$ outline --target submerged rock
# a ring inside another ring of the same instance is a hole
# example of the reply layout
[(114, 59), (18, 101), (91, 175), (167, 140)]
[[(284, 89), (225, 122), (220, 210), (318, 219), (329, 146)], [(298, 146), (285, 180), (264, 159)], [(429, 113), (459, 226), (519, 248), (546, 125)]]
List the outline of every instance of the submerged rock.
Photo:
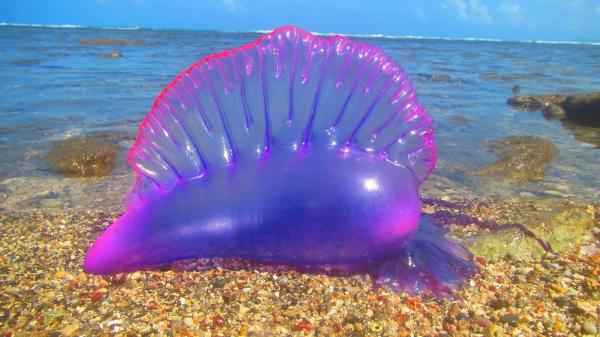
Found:
[(68, 139), (57, 143), (50, 149), (45, 158), (45, 162), (55, 171), (71, 177), (101, 177), (110, 174), (116, 165), (119, 148), (118, 146), (101, 140), (95, 137), (90, 138)]
[(28, 197), (24, 194), (23, 197), (20, 201), (18, 207), (22, 209), (30, 207), (43, 208), (56, 208), (62, 206), (63, 202), (60, 197), (60, 193), (53, 191), (42, 191), (44, 192)]
[(574, 137), (579, 141), (584, 143), (591, 144), (595, 148), (600, 148), (600, 127), (587, 127), (576, 124), (569, 121), (562, 121), (563, 127), (572, 132)]
[(524, 135), (522, 136), (511, 136), (499, 141), (491, 143), (489, 147), (491, 152), (498, 156), (498, 161), (490, 166), (479, 170), (476, 173), (480, 175), (499, 175), (512, 180), (522, 181), (535, 180), (543, 178), (545, 173), (545, 168), (560, 152), (551, 141), (546, 139), (534, 136)]
[(121, 45), (119, 46), (126, 45), (136, 45), (134, 46), (144, 45), (144, 41), (131, 40), (117, 39), (106, 39), (100, 38), (98, 39), (87, 39), (81, 40), (78, 42), (82, 45), (96, 46), (107, 45)]
[[(475, 201), (462, 205), (444, 205), (441, 210), (436, 209), (435, 215), (443, 225), (450, 225), (452, 236), (467, 247), (474, 255), (484, 257), (488, 260), (495, 261), (509, 256), (517, 259), (529, 261), (541, 259), (547, 252), (546, 248), (555, 253), (560, 253), (573, 248), (584, 242), (596, 226), (598, 208), (594, 205), (578, 203), (559, 199), (512, 199), (506, 200)], [(450, 212), (444, 212), (443, 208), (450, 208)]]
[(520, 92), (521, 87), (517, 84), (512, 87), (512, 93), (517, 95), (521, 93)]
[(571, 94), (544, 94), (524, 96), (516, 96), (508, 99), (507, 103), (519, 110), (532, 111), (542, 111), (545, 117), (549, 119), (554, 119), (567, 120), (580, 125), (587, 126), (600, 127), (600, 92), (592, 92), (594, 93)]
[(14, 60), (8, 61), (11, 63), (9, 64), (18, 65), (36, 65), (40, 63), (42, 61), (38, 59), (16, 59)]
[(121, 52), (117, 51), (113, 51), (109, 53), (99, 54), (100, 57), (109, 58), (119, 58), (123, 56), (123, 54)]
[(415, 77), (415, 81), (428, 82), (448, 83), (452, 83), (456, 84), (462, 82), (459, 80), (451, 77), (451, 76), (443, 74), (435, 74), (421, 73), (417, 73)]
[(541, 111), (546, 119), (553, 120), (561, 120), (563, 126), (574, 134), (574, 137), (578, 140), (585, 143), (591, 144), (596, 148), (600, 148), (600, 92), (577, 94), (569, 95), (547, 94), (524, 96), (516, 96), (508, 99), (507, 103), (519, 110), (528, 111)]
[(462, 115), (453, 115), (448, 118), (457, 124), (462, 125), (464, 125), (469, 124), (470, 120), (466, 117)]
[[(549, 243), (553, 252), (559, 253), (574, 247), (583, 241), (585, 235), (590, 234), (594, 224), (594, 210), (588, 205), (583, 205), (551, 199), (533, 201), (523, 201), (522, 212), (515, 212), (522, 223), (540, 238)], [(467, 239), (464, 243), (472, 253), (494, 260), (509, 256), (525, 260), (538, 260), (545, 254), (545, 250), (535, 239), (526, 235), (516, 227), (510, 227), (499, 231), (480, 234)]]

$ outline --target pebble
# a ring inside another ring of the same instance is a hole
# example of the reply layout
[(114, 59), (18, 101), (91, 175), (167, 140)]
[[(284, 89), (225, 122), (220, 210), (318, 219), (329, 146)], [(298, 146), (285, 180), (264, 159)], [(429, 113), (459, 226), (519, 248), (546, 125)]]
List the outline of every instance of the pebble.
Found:
[(294, 330), (298, 331), (302, 331), (304, 330), (309, 331), (313, 329), (313, 326), (311, 322), (306, 319), (303, 319), (294, 326)]
[(99, 291), (94, 291), (90, 296), (91, 301), (93, 302), (97, 302), (99, 301), (103, 298), (104, 294), (103, 292)]
[(242, 317), (246, 316), (245, 315), (249, 310), (250, 309), (242, 304), (240, 304), (239, 309), (238, 311), (240, 316)]
[(58, 271), (54, 274), (54, 275), (56, 279), (63, 279), (67, 274), (64, 270), (60, 270)]
[(582, 327), (585, 333), (594, 335), (598, 333), (598, 329), (594, 321), (590, 319), (588, 319), (583, 322)]
[(520, 322), (519, 317), (511, 313), (509, 313), (500, 317), (500, 321), (503, 323), (505, 323), (515, 326)]
[(451, 305), (449, 310), (448, 313), (449, 316), (454, 318), (455, 317), (460, 313), (460, 308), (459, 304), (455, 302)]
[(559, 307), (563, 307), (567, 306), (570, 302), (569, 298), (565, 296), (556, 296), (558, 297), (554, 297), (553, 300)]
[(192, 328), (194, 327), (194, 323), (192, 318), (188, 317), (185, 317), (183, 320), (184, 326), (185, 324), (188, 328)]
[(73, 324), (67, 326), (61, 330), (61, 336), (67, 337), (74, 336), (79, 329), (80, 328), (78, 324)]
[(3, 308), (1, 313), (0, 311), (0, 323), (3, 323), (8, 321), (10, 317), (10, 312), (9, 308), (4, 308)]
[(496, 299), (492, 301), (491, 301), (489, 305), (492, 308), (496, 310), (497, 310), (508, 307), (509, 305), (508, 301), (504, 299)]
[(535, 194), (530, 192), (524, 191), (523, 191), (519, 193), (519, 196), (525, 198), (534, 198), (535, 196)]
[(484, 337), (502, 337), (504, 336), (504, 332), (503, 330), (500, 326), (493, 324), (491, 324), (484, 329)]
[(227, 284), (228, 280), (224, 278), (220, 278), (213, 281), (212, 286), (215, 288), (222, 288)]
[(224, 327), (226, 323), (224, 318), (222, 316), (218, 315), (217, 315), (213, 317), (213, 324), (219, 327)]
[(562, 333), (566, 331), (566, 327), (564, 323), (561, 319), (557, 318), (553, 325), (553, 332), (558, 333)]
[(544, 193), (550, 195), (560, 197), (562, 197), (563, 193), (559, 191), (553, 190), (544, 190)]
[(41, 206), (48, 208), (58, 208), (62, 206), (62, 202), (61, 199), (51, 198), (53, 199), (41, 199), (40, 202)]

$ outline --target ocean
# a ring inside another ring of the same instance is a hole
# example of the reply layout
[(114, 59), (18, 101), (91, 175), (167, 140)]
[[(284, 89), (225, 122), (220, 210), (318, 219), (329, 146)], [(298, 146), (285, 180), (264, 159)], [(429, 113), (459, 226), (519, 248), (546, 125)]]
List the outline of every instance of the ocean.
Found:
[[(591, 43), (373, 36), (352, 37), (380, 47), (406, 69), (422, 104), (435, 121), (438, 162), (434, 173), (421, 187), (423, 219), (444, 228), (443, 234), (464, 245), (474, 256), (463, 256), (476, 266), (476, 274), (460, 284), (452, 284), (449, 297), (439, 297), (414, 285), (412, 293), (373, 286), (368, 276), (307, 273), (281, 266), (236, 260), (198, 259), (125, 274), (100, 276), (83, 273), (84, 256), (95, 239), (124, 212), (123, 199), (135, 181), (125, 157), (135, 141), (138, 128), (161, 91), (183, 71), (203, 57), (256, 40), (262, 32), (227, 32), (136, 28), (132, 29), (0, 24), (0, 289), (0, 331), (3, 335), (130, 336), (473, 336), (596, 335), (600, 326), (600, 228), (597, 217), (600, 192), (600, 128), (546, 120), (542, 113), (517, 111), (506, 102), (511, 96), (545, 93), (582, 93), (600, 90), (600, 45)], [(119, 152), (115, 166), (106, 177), (84, 178), (64, 176), (51, 167), (57, 144), (80, 138), (100, 140)], [(417, 266), (447, 276), (461, 271), (422, 262), (427, 251), (414, 259)], [(535, 173), (527, 179), (515, 179), (494, 171), (507, 163), (522, 174)], [(446, 284), (433, 273), (419, 277), (441, 289)], [(419, 244), (433, 249), (445, 243), (442, 239)], [(449, 245), (439, 261), (461, 250)], [(390, 275), (403, 278), (405, 270), (393, 270)], [(503, 157), (507, 153), (517, 159), (514, 163)], [(410, 257), (403, 266), (415, 266)]]
[[(514, 85), (519, 85), (522, 94), (551, 93), (576, 93), (597, 90), (600, 86), (600, 45), (585, 44), (517, 42), (381, 37), (356, 37), (379, 46), (402, 65), (412, 80), (420, 100), (437, 124), (438, 165), (434, 175), (444, 179), (437, 185), (465, 194), (465, 198), (519, 195), (559, 195), (585, 200), (598, 199), (600, 184), (600, 153), (591, 144), (577, 140), (573, 131), (566, 129), (557, 121), (547, 122), (540, 113), (518, 112), (506, 104)], [(142, 120), (163, 88), (181, 72), (201, 58), (255, 40), (259, 33), (176, 30), (122, 29), (104, 29), (73, 27), (29, 27), (0, 25), (0, 89), (0, 150), (0, 182), (9, 185), (16, 178), (28, 180), (27, 186), (40, 193), (65, 186), (59, 182), (62, 178), (45, 165), (43, 158), (53, 143), (65, 139), (101, 133), (111, 133), (120, 140), (122, 151), (114, 176), (86, 187), (88, 194), (82, 201), (72, 192), (57, 191), (68, 207), (90, 206), (95, 203), (118, 206), (131, 180), (130, 170), (124, 159)], [(514, 135), (533, 135), (551, 140), (561, 153), (548, 165), (544, 179), (526, 183), (483, 178), (473, 172), (494, 162), (496, 158), (487, 147), (489, 143)], [(81, 40), (103, 38), (142, 41), (144, 45), (81, 45)], [(118, 59), (99, 56), (113, 51), (123, 53)], [(424, 186), (434, 195), (439, 192), (432, 183)], [(19, 200), (7, 200), (8, 204), (26, 206)]]

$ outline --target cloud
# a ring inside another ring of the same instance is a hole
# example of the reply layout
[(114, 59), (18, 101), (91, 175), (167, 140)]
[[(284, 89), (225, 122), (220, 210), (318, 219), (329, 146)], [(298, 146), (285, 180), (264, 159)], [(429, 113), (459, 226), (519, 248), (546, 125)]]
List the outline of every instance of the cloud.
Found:
[(586, 4), (584, 0), (570, 0), (566, 2), (567, 7), (568, 6), (573, 7), (576, 9), (580, 9), (584, 8)]
[(521, 25), (525, 18), (523, 11), (520, 5), (511, 3), (503, 3), (500, 7), (500, 11), (512, 25), (517, 26)]
[(413, 12), (416, 17), (422, 20), (425, 20), (426, 18), (426, 16), (424, 12), (421, 8), (415, 8)]
[(475, 23), (479, 23), (488, 24), (494, 21), (489, 11), (487, 6), (480, 3), (479, 0), (445, 0), (441, 5), (442, 9), (448, 11), (448, 10), (453, 11), (457, 15), (463, 20)]
[(237, 13), (238, 12), (242, 9), (242, 5), (236, 0), (220, 0), (221, 4), (229, 11), (233, 13)]
[(461, 18), (466, 19), (468, 18), (467, 9), (467, 5), (465, 1), (463, 0), (447, 0), (443, 2), (442, 1), (441, 7), (445, 10), (453, 9)]

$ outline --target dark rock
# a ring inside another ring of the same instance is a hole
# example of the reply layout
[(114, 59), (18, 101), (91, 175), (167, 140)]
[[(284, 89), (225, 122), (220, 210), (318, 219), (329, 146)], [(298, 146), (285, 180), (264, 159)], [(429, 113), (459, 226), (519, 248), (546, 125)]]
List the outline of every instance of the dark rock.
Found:
[(561, 120), (566, 118), (566, 113), (564, 109), (560, 106), (556, 104), (548, 104), (548, 105), (542, 108), (542, 113), (545, 118), (549, 120)]
[(567, 120), (563, 120), (562, 123), (563, 127), (570, 131), (578, 141), (592, 145), (596, 148), (600, 148), (600, 127), (590, 127), (582, 126), (578, 124), (571, 122)]
[(62, 206), (63, 200), (59, 199), (60, 193), (52, 191), (47, 192), (43, 193), (24, 199), (19, 202), (19, 206), (24, 207), (49, 208), (56, 208)]
[(121, 52), (117, 51), (113, 51), (109, 53), (99, 54), (100, 57), (109, 58), (119, 58), (123, 56)]
[(590, 126), (600, 127), (600, 92), (598, 93), (591, 93), (567, 96), (562, 106), (567, 114), (568, 120), (578, 124)]
[(71, 177), (99, 177), (108, 175), (115, 168), (117, 160), (117, 155), (119, 150), (118, 146), (110, 143), (104, 142), (96, 138), (81, 138), (77, 139), (69, 139), (57, 143), (50, 149), (45, 158), (45, 162), (55, 171)]
[(109, 143), (117, 144), (123, 141), (135, 141), (137, 134), (138, 133), (134, 131), (130, 132), (123, 132), (116, 131), (112, 132), (92, 133), (87, 136), (87, 138)]
[(570, 300), (568, 297), (562, 296), (558, 296), (553, 298), (554, 303), (560, 307), (565, 307), (569, 305), (570, 304)]
[(510, 325), (515, 326), (518, 324), (520, 320), (519, 317), (511, 313), (507, 313), (509, 314), (502, 315), (500, 318), (500, 322), (505, 323)]
[(4, 323), (8, 321), (10, 317), (10, 312), (8, 308), (4, 307), (0, 312), (0, 322)]
[(82, 45), (94, 46), (111, 45), (115, 46), (117, 45), (121, 46), (126, 45), (130, 46), (135, 45), (135, 46), (144, 45), (143, 41), (132, 40), (110, 39), (85, 39), (78, 42)]
[(522, 181), (535, 180), (543, 178), (545, 173), (543, 169), (560, 153), (551, 141), (539, 137), (526, 135), (524, 136), (510, 136), (500, 141), (491, 143), (489, 147), (491, 152), (495, 154), (498, 158), (497, 162), (486, 168), (477, 171), (477, 174), (484, 175), (499, 175), (512, 180)]
[(469, 318), (470, 317), (466, 314), (461, 312), (461, 313), (458, 314), (456, 318), (458, 320), (468, 320)]
[(574, 123), (586, 126), (600, 127), (600, 92), (592, 92), (594, 93), (570, 94), (545, 94), (525, 96), (516, 96), (508, 99), (507, 103), (519, 110), (532, 111), (542, 110), (547, 118), (555, 119), (568, 120)]
[(521, 89), (519, 85), (517, 84), (518, 85), (514, 85), (512, 89), (512, 93), (514, 94), (518, 94), (516, 95), (520, 94), (520, 89)]
[(232, 292), (230, 291), (223, 291), (222, 296), (224, 302), (227, 303), (231, 302), (234, 298), (234, 296)]
[(1, 184), (0, 185), (0, 196), (4, 194), (5, 195), (10, 195), (11, 193), (11, 189), (7, 186), (9, 185)]
[(35, 65), (40, 63), (40, 60), (38, 59), (18, 59), (14, 60), (11, 60), (10, 63), (14, 65)]
[(541, 73), (503, 73), (489, 72), (485, 72), (481, 74), (486, 80), (494, 81), (507, 82), (513, 82), (521, 80), (529, 80), (536, 79), (540, 77)]
[(500, 309), (509, 307), (510, 305), (510, 303), (505, 299), (493, 299), (489, 304), (490, 307), (496, 310), (500, 310)]
[(449, 119), (458, 124), (465, 125), (469, 123), (470, 121), (467, 117), (460, 115), (452, 115)]
[(515, 96), (508, 99), (507, 102), (510, 105), (514, 107), (518, 110), (525, 111), (540, 111), (545, 107), (551, 104), (557, 104), (563, 101), (563, 95), (531, 95), (529, 96)]
[(441, 74), (433, 74), (421, 73), (417, 73), (416, 76), (415, 80), (420, 80), (423, 82), (429, 82), (450, 83), (460, 83), (460, 80), (452, 78), (452, 77), (447, 75)]
[(226, 278), (217, 278), (212, 282), (212, 286), (219, 289), (224, 287), (228, 282), (229, 280)]
[(124, 274), (120, 274), (112, 275), (110, 278), (110, 284), (114, 286), (119, 286), (127, 282), (127, 275), (123, 273)]
[(519, 110), (530, 111), (542, 111), (543, 115), (546, 119), (553, 120), (557, 119), (561, 120), (563, 126), (572, 132), (577, 140), (586, 143), (594, 145), (595, 148), (600, 148), (600, 92), (590, 93), (568, 95), (563, 95), (549, 94), (525, 96), (516, 96), (508, 99), (507, 103)]

